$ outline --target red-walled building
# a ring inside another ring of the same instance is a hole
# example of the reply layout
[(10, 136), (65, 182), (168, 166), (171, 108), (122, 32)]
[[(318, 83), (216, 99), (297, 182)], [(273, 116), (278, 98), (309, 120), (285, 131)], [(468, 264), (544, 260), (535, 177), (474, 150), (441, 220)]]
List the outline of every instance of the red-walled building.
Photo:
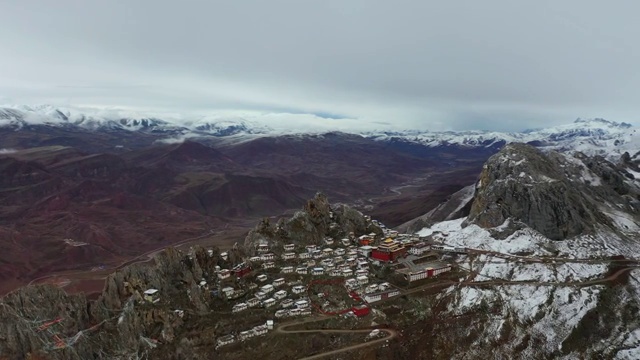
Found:
[(356, 316), (361, 317), (368, 315), (370, 313), (370, 309), (367, 305), (361, 304), (363, 305), (357, 305), (352, 308), (352, 311)]
[(242, 263), (234, 268), (233, 271), (235, 276), (240, 277), (241, 277), (247, 274), (252, 271), (252, 267), (244, 263)]
[(388, 262), (397, 260), (399, 258), (407, 255), (407, 248), (403, 246), (397, 242), (391, 239), (387, 239), (381, 244), (371, 252), (371, 257), (378, 260)]

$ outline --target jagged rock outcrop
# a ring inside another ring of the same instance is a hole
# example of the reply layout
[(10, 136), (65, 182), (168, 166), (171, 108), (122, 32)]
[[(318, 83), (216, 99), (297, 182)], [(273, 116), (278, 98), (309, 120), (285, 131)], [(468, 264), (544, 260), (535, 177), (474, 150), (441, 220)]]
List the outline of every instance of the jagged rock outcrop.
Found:
[(604, 157), (600, 156), (588, 157), (582, 154), (578, 153), (576, 157), (578, 158), (610, 188), (620, 195), (627, 195), (630, 191), (630, 187), (626, 182), (626, 178), (621, 171), (621, 168), (607, 161)]
[[(61, 289), (51, 285), (27, 286), (9, 294), (0, 300), (0, 358), (23, 358), (29, 354), (44, 356), (48, 359), (124, 359), (151, 349), (155, 346), (154, 341), (171, 342), (175, 337), (175, 333), (183, 324), (182, 318), (175, 310), (198, 316), (211, 310), (211, 294), (198, 285), (202, 278), (215, 279), (215, 265), (230, 266), (220, 256), (216, 248), (209, 253), (201, 247), (194, 247), (188, 255), (170, 247), (153, 257), (153, 264), (139, 263), (127, 266), (108, 276), (103, 292), (97, 300), (89, 301), (84, 294), (68, 294)], [(160, 306), (151, 306), (143, 300), (143, 292), (151, 287), (159, 290)]]
[(83, 328), (90, 318), (87, 299), (82, 295), (69, 295), (57, 287), (48, 285), (26, 287), (5, 296), (0, 304), (0, 358), (6, 356), (13, 357), (27, 354), (48, 345), (43, 343), (42, 334), (48, 334), (45, 329), (38, 329), (41, 327), (60, 318), (66, 321), (50, 325), (63, 332), (75, 334)]
[[(580, 173), (579, 157), (570, 162), (564, 155), (552, 152), (546, 154), (531, 146), (523, 144), (509, 144), (498, 153), (490, 158), (485, 165), (477, 183), (476, 191), (468, 220), (486, 228), (497, 227), (510, 218), (521, 221), (551, 239), (558, 240), (565, 239), (592, 231), (595, 224), (610, 224), (610, 220), (599, 211), (595, 198), (586, 188), (597, 184), (592, 183), (578, 185), (569, 178), (567, 172), (571, 172), (575, 175)], [(594, 168), (602, 174), (608, 174), (607, 168), (597, 165), (605, 159), (584, 160), (589, 168)], [(615, 177), (609, 176), (614, 189), (623, 189)]]
[(244, 248), (250, 253), (254, 252), (258, 244), (263, 243), (271, 244), (275, 249), (288, 242), (304, 245), (311, 244), (319, 245), (327, 235), (336, 239), (349, 236), (351, 233), (362, 234), (374, 232), (378, 234), (383, 233), (381, 229), (370, 221), (360, 212), (344, 204), (331, 205), (328, 199), (324, 194), (318, 193), (315, 197), (307, 202), (302, 211), (298, 211), (289, 220), (280, 219), (276, 224), (272, 224), (268, 219), (264, 219), (256, 228), (249, 232), (244, 243)]

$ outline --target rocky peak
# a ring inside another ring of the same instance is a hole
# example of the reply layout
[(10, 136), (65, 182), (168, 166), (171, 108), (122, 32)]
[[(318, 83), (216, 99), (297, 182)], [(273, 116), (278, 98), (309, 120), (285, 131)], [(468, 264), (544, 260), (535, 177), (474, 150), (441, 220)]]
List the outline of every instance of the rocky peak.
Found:
[(554, 152), (545, 153), (529, 145), (514, 143), (506, 146), (487, 161), (480, 175), (468, 220), (486, 228), (498, 227), (510, 218), (524, 223), (551, 239), (558, 240), (570, 238), (593, 230), (596, 224), (610, 224), (609, 220), (601, 214), (594, 199), (588, 195), (583, 186), (577, 186), (567, 177), (566, 168), (572, 164), (563, 163), (565, 156)]
[(245, 250), (249, 253), (254, 253), (259, 244), (265, 243), (276, 249), (287, 243), (296, 243), (302, 245), (316, 244), (320, 245), (325, 237), (329, 236), (335, 239), (346, 237), (351, 233), (362, 234), (374, 232), (380, 234), (383, 230), (366, 219), (362, 213), (344, 204), (337, 204), (331, 205), (326, 195), (319, 193), (304, 205), (303, 210), (296, 212), (290, 219), (281, 219), (274, 224), (266, 218), (248, 233), (244, 243)]

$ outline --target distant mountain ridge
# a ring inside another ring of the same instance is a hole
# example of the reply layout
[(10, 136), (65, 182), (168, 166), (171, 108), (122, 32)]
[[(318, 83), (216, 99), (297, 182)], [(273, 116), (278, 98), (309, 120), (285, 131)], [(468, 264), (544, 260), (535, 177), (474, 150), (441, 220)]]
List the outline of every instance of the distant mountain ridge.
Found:
[(446, 146), (483, 147), (499, 148), (509, 143), (526, 143), (537, 147), (562, 151), (576, 150), (592, 156), (599, 155), (611, 158), (617, 158), (625, 152), (629, 152), (633, 157), (640, 149), (640, 138), (633, 125), (624, 122), (620, 123), (599, 118), (593, 119), (579, 119), (572, 123), (548, 128), (528, 130), (521, 132), (464, 131), (460, 132), (423, 132), (410, 130), (401, 132), (388, 132), (379, 134), (369, 133), (364, 135), (382, 141), (404, 141), (416, 143), (432, 147)]
[[(197, 117), (173, 116), (111, 109), (93, 110), (54, 107), (49, 105), (34, 106), (10, 105), (0, 107), (0, 127), (10, 127), (18, 130), (37, 125), (76, 128), (89, 131), (129, 131), (157, 135), (160, 141), (181, 140), (185, 138), (211, 137), (241, 139), (249, 139), (262, 136), (306, 135), (295, 130), (275, 129), (240, 117), (202, 116)], [(467, 131), (444, 131), (440, 132), (415, 129), (399, 131), (346, 131), (375, 141), (414, 143), (429, 147), (454, 146), (471, 148), (476, 147), (491, 148), (497, 150), (506, 144), (516, 142), (526, 143), (541, 148), (546, 148), (560, 151), (577, 150), (589, 155), (600, 155), (614, 159), (627, 152), (634, 156), (640, 149), (640, 142), (635, 126), (624, 122), (620, 123), (599, 118), (591, 119), (578, 119), (572, 123), (548, 128), (525, 130), (521, 132), (506, 132), (471, 130)], [(310, 131), (309, 134), (328, 133), (324, 131)]]
[(81, 128), (98, 131), (124, 130), (176, 135), (194, 133), (193, 135), (226, 136), (241, 134), (261, 134), (268, 133), (271, 129), (238, 117), (230, 118), (224, 118), (205, 116), (195, 117), (187, 120), (180, 118), (170, 118), (164, 119), (158, 114), (144, 114), (127, 111), (106, 109), (89, 111), (71, 108), (59, 108), (48, 105), (34, 106), (13, 105), (11, 106), (0, 106), (0, 127), (12, 127), (18, 129), (34, 125), (63, 126), (75, 126)]

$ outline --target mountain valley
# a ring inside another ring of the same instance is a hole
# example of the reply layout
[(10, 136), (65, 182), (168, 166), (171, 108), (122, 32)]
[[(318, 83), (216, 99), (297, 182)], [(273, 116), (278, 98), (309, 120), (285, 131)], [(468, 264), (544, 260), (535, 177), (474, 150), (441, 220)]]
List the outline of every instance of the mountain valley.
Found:
[[(201, 126), (199, 136), (168, 142), (186, 130), (171, 128), (166, 121), (112, 121), (108, 128), (95, 121), (66, 122), (30, 124), (13, 112), (3, 112), (11, 125), (0, 127), (0, 135), (9, 145), (0, 152), (1, 290), (6, 294), (0, 301), (0, 358), (63, 359), (212, 358), (242, 359), (259, 356), (276, 359), (338, 357), (359, 359), (568, 358), (636, 359), (640, 352), (636, 311), (640, 309), (637, 254), (640, 249), (640, 162), (632, 126), (599, 120), (579, 121), (556, 132), (541, 130), (515, 135), (475, 134), (475, 141), (466, 134), (441, 134), (437, 144), (426, 133), (349, 134), (345, 133), (291, 134), (272, 133), (270, 129), (251, 130), (249, 123)], [(163, 125), (163, 132), (148, 129)]]

